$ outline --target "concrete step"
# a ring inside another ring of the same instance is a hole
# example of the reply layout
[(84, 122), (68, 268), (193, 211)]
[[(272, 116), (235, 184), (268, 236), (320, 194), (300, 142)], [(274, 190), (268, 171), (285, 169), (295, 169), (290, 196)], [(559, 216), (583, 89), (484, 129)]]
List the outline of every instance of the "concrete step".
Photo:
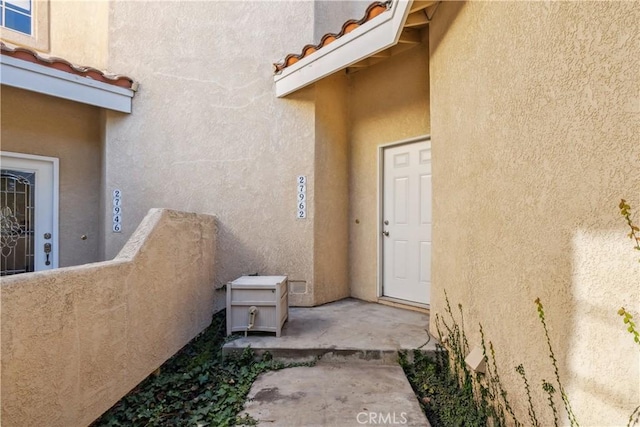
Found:
[(363, 363), (355, 364), (339, 364), (322, 362), (312, 367), (298, 367), (268, 372), (260, 376), (254, 383), (248, 396), (243, 413), (249, 415), (261, 425), (288, 427), (294, 426), (317, 427), (339, 426), (344, 427), (368, 425), (386, 426), (397, 425), (425, 427), (429, 424), (400, 366), (380, 366)]
[[(360, 363), (364, 362), (372, 364), (383, 365), (398, 365), (399, 349), (366, 349), (344, 348), (321, 348), (317, 347), (311, 348), (281, 348), (257, 347), (251, 346), (258, 359), (267, 352), (276, 360), (286, 363), (310, 363), (320, 361), (330, 363)], [(223, 355), (230, 355), (234, 353), (240, 353), (244, 350), (244, 346), (225, 346), (223, 349)], [(432, 348), (428, 348), (424, 350), (420, 350), (422, 353), (434, 355), (436, 350)], [(412, 360), (412, 352), (410, 350), (407, 357)]]
[(428, 315), (422, 313), (351, 299), (346, 299), (321, 306), (309, 308), (289, 308), (289, 319), (283, 328), (281, 337), (276, 337), (272, 334), (254, 333), (226, 343), (223, 347), (223, 354), (238, 352), (249, 346), (259, 355), (268, 351), (275, 359), (287, 362), (309, 362), (318, 360), (340, 362), (362, 361), (381, 365), (397, 365), (398, 351), (420, 348), (424, 352), (434, 352), (437, 340), (428, 335)]

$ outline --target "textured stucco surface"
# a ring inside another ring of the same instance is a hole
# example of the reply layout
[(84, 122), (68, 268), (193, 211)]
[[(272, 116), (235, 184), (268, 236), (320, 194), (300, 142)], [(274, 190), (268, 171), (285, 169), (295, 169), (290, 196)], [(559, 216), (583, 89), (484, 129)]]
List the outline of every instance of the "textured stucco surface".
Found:
[(167, 210), (151, 210), (117, 258), (110, 261), (3, 278), (1, 308), (2, 426), (40, 425), (68, 427), (88, 425), (201, 331), (210, 323), (216, 295), (213, 284), (216, 226), (215, 217)]
[[(1, 114), (0, 148), (5, 151), (39, 155), (59, 158), (59, 252), (59, 266), (63, 267), (99, 261), (99, 216), (101, 153), (100, 122), (100, 110), (94, 107), (5, 86), (1, 86)], [(87, 235), (87, 240), (81, 240), (81, 235)], [(34, 126), (34, 120), (37, 116), (38, 122)]]
[(351, 296), (370, 301), (377, 300), (378, 250), (378, 146), (429, 134), (429, 82), (427, 36), (425, 31), (423, 43), (398, 55), (349, 76), (349, 119), (350, 157), (349, 161), (350, 199), (350, 242), (349, 253)]
[(314, 254), (314, 270), (315, 304), (321, 304), (349, 297), (349, 256), (348, 252), (349, 226), (348, 222), (349, 202), (348, 153), (347, 79), (344, 73), (339, 73), (316, 84), (315, 123), (315, 177)]
[[(50, 55), (61, 57), (75, 64), (102, 69), (107, 66), (108, 40), (109, 10), (109, 0), (93, 0), (89, 1), (75, 0), (50, 0), (49, 15)], [(126, 72), (118, 70), (108, 70), (114, 73), (126, 74)]]
[[(341, 0), (337, 1), (333, 0), (313, 0), (314, 8), (314, 33), (313, 44), (319, 43), (324, 34), (331, 33), (335, 34), (340, 32), (344, 23), (348, 20), (354, 19), (358, 20), (362, 18), (367, 8), (372, 2), (365, 0)], [(302, 44), (296, 53), (300, 51), (303, 45)], [(304, 44), (310, 43), (312, 41), (306, 41)]]
[(37, 0), (32, 2), (34, 7), (34, 15), (33, 38), (4, 28), (0, 31), (2, 39), (7, 42), (43, 52), (47, 55), (63, 58), (77, 65), (86, 66), (103, 69), (106, 65), (108, 46), (109, 0)]
[[(315, 128), (314, 87), (284, 99), (275, 99), (271, 63), (300, 47), (300, 40), (311, 40), (313, 35), (313, 2), (144, 2), (116, 1), (110, 5), (109, 68), (134, 76), (142, 84), (133, 102), (134, 113), (128, 116), (108, 113), (105, 149), (105, 204), (109, 205), (112, 188), (123, 190), (123, 234), (111, 234), (109, 223), (105, 224), (105, 256), (114, 256), (149, 208), (158, 206), (218, 215), (220, 223), (217, 286), (245, 274), (288, 275), (290, 280), (302, 281), (303, 293), (291, 295), (292, 304), (313, 305), (314, 197)], [(307, 219), (296, 220), (296, 178), (300, 174), (309, 178)], [(181, 37), (167, 37), (174, 29)]]
[(552, 415), (537, 384), (554, 377), (533, 300), (540, 297), (544, 303), (551, 337), (564, 385), (581, 425), (624, 425), (640, 400), (640, 354), (616, 312), (620, 306), (640, 314), (640, 268), (616, 205), (625, 196), (635, 208), (640, 208), (640, 48), (638, 29), (640, 10), (634, 2), (480, 2), (476, 3), (441, 3), (430, 28), (431, 124), (433, 159), (434, 231), (432, 315), (443, 314), (445, 289), (453, 305), (462, 303), (470, 346), (481, 344), (476, 324), (481, 321), (487, 338), (493, 342), (502, 379), (521, 420), (527, 420), (526, 399), (522, 383), (513, 368), (523, 362), (535, 389), (535, 402), (542, 425), (553, 424)]

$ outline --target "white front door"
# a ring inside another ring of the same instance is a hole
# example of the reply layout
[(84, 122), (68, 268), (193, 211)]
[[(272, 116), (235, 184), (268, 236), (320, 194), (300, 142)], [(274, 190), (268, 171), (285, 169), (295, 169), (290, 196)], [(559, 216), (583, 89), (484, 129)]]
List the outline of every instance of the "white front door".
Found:
[(57, 184), (58, 159), (46, 157), (5, 152), (1, 152), (0, 163), (0, 226), (1, 230), (0, 245), (0, 276), (57, 268), (58, 264)]
[(431, 253), (432, 229), (431, 144), (429, 140), (388, 147), (383, 150), (382, 226), (382, 295), (421, 304), (430, 304), (431, 268)]

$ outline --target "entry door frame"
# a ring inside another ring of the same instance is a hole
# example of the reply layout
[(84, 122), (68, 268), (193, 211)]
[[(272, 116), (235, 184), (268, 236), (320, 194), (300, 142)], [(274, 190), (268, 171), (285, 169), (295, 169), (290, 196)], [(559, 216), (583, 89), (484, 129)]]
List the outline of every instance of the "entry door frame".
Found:
[(424, 304), (417, 302), (396, 299), (391, 297), (387, 297), (383, 295), (383, 283), (384, 279), (383, 272), (384, 264), (383, 244), (384, 242), (382, 233), (383, 229), (384, 197), (383, 198), (384, 182), (384, 150), (388, 148), (420, 142), (432, 140), (430, 134), (426, 134), (418, 137), (382, 144), (378, 146), (378, 170), (377, 213), (377, 224), (376, 228), (377, 232), (377, 262), (378, 266), (377, 271), (377, 298), (405, 305), (428, 309), (431, 304)]
[[(21, 153), (4, 151), (0, 151), (0, 158), (10, 158), (18, 160), (29, 160), (52, 163), (53, 176), (52, 189), (53, 193), (52, 204), (52, 237), (51, 241), (52, 245), (52, 250), (51, 269), (55, 269), (59, 267), (59, 204), (59, 158)], [(42, 236), (36, 236), (35, 243), (35, 250), (42, 250)], [(38, 193), (42, 190), (37, 184), (35, 190), (36, 192), (35, 199), (38, 200)]]

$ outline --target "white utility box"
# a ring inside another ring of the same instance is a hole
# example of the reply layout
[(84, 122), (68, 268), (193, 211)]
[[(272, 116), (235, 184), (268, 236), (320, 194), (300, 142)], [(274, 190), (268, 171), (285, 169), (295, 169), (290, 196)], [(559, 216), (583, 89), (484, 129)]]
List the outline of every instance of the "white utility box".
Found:
[(287, 276), (243, 276), (227, 284), (227, 336), (239, 330), (246, 333), (252, 331), (275, 332), (278, 338), (281, 334), (282, 326), (288, 317), (288, 285)]

